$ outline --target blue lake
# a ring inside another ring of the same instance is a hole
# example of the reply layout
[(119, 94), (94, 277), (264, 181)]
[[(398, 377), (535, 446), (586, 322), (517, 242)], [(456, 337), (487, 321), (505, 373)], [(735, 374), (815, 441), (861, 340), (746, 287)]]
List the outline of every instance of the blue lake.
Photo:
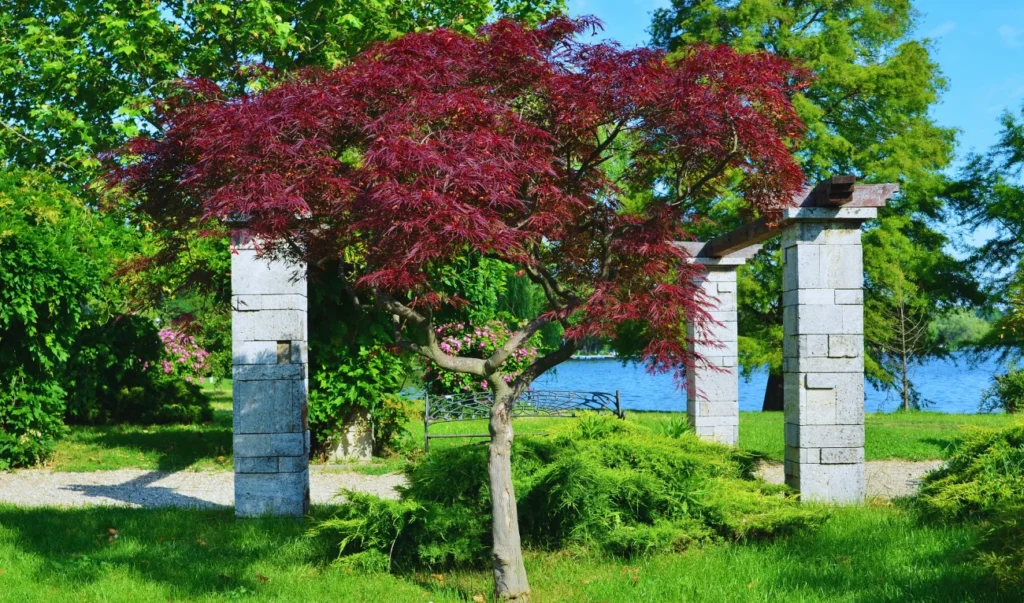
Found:
[[(685, 412), (686, 404), (685, 392), (679, 390), (671, 374), (650, 375), (643, 366), (633, 364), (623, 365), (620, 361), (612, 359), (572, 360), (543, 375), (534, 382), (534, 389), (552, 389), (586, 391), (620, 392), (624, 409)], [(912, 370), (911, 379), (929, 405), (926, 410), (951, 413), (976, 413), (983, 390), (989, 386), (992, 375), (1003, 370), (1003, 365), (993, 357), (977, 363), (969, 363), (965, 356), (947, 360), (933, 360)], [(739, 389), (739, 403), (741, 411), (761, 411), (767, 374), (763, 371), (748, 379), (740, 378)], [(900, 406), (899, 396), (894, 392), (879, 391), (866, 383), (866, 410), (870, 412), (891, 411)]]

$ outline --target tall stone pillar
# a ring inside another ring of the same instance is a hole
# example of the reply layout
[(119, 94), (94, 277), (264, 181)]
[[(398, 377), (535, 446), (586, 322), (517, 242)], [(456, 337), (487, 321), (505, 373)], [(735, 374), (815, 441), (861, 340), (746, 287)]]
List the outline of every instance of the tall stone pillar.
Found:
[(784, 335), (785, 477), (787, 484), (799, 490), (804, 499), (841, 503), (863, 502), (865, 494), (864, 452), (864, 403), (863, 260), (860, 229), (862, 222), (875, 217), (875, 208), (832, 208), (806, 207), (786, 210), (782, 227)]
[(307, 395), (307, 297), (305, 265), (270, 260), (258, 256), (253, 241), (237, 233), (232, 236), (232, 311), (235, 507), (237, 517), (272, 516), (302, 517), (309, 509), (309, 441)]
[(694, 346), (694, 352), (704, 358), (704, 363), (687, 367), (687, 416), (697, 435), (702, 439), (735, 446), (738, 442), (739, 415), (738, 396), (737, 268), (759, 250), (761, 246), (752, 246), (740, 256), (717, 258), (692, 257), (690, 261), (703, 265), (707, 270), (697, 281), (710, 303), (709, 313), (715, 324), (709, 324), (707, 332), (698, 332), (694, 324), (687, 323), (687, 336)]

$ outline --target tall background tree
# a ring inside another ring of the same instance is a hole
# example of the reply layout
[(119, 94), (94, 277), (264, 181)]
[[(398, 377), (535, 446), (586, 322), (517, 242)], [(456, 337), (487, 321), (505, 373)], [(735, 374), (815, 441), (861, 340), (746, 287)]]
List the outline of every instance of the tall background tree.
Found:
[[(883, 228), (885, 235), (865, 236), (866, 324), (878, 324), (895, 310), (890, 279), (879, 271), (894, 257), (904, 258), (904, 295), (911, 294), (929, 322), (959, 302), (979, 302), (977, 287), (964, 265), (946, 253), (947, 238), (935, 227), (945, 208), (939, 194), (946, 182), (942, 172), (952, 160), (956, 133), (933, 122), (927, 113), (946, 86), (937, 64), (930, 58), (929, 42), (913, 39), (916, 14), (910, 0), (673, 0), (671, 7), (655, 11), (651, 31), (654, 43), (675, 52), (699, 41), (729, 45), (742, 52), (769, 51), (801, 63), (816, 75), (810, 86), (794, 99), (794, 106), (807, 128), (806, 141), (795, 155), (811, 182), (837, 174), (854, 173), (864, 182), (900, 182), (901, 192), (867, 229)], [(767, 246), (756, 259), (740, 271), (740, 353), (745, 372), (767, 366), (770, 375), (763, 409), (782, 410), (781, 349), (781, 282), (778, 244)], [(883, 344), (884, 332), (866, 332), (867, 375), (877, 384), (888, 387), (898, 384), (893, 367), (900, 365)], [(711, 236), (733, 227), (744, 217), (721, 201), (701, 236)], [(913, 359), (945, 351), (931, 341), (916, 348)]]
[(166, 95), (180, 77), (206, 77), (222, 83), (230, 94), (240, 93), (253, 82), (246, 68), (258, 63), (283, 72), (302, 66), (334, 67), (344, 63), (370, 43), (440, 26), (471, 32), (498, 13), (533, 22), (564, 7), (562, 0), (378, 0), (371, 2), (327, 2), (315, 0), (242, 0), (229, 2), (173, 0), (28, 0), (20, 2), (4, 1), (0, 19), (0, 162), (35, 167), (61, 162), (56, 166), (65, 178), (87, 182), (97, 171), (96, 153), (113, 149), (141, 131), (153, 130), (153, 101)]
[(974, 245), (969, 260), (975, 266), (982, 267), (990, 308), (999, 314), (993, 329), (982, 343), (986, 347), (1003, 348), (1019, 355), (1024, 339), (1024, 178), (1024, 107), (1017, 116), (1007, 111), (1000, 117), (1001, 129), (997, 143), (987, 153), (971, 155), (956, 181), (950, 185), (946, 192), (954, 217), (964, 229), (965, 241)]
[[(583, 337), (614, 337), (620, 324), (631, 323), (645, 342), (634, 354), (655, 370), (676, 370), (681, 379), (688, 356), (682, 334), (683, 320), (704, 324), (709, 319), (693, 279), (699, 271), (672, 242), (686, 238), (693, 213), (739, 172), (746, 175), (735, 188), (756, 211), (773, 217), (804, 180), (787, 144), (803, 131), (790, 100), (804, 73), (768, 53), (738, 54), (725, 47), (696, 46), (671, 65), (659, 51), (577, 43), (575, 36), (595, 23), (557, 18), (533, 30), (503, 19), (472, 36), (445, 30), (407, 36), (370, 50), (347, 66), (329, 71), (309, 70), (268, 91), (233, 99), (209, 79), (192, 82), (185, 97), (165, 104), (160, 137), (137, 139), (120, 152), (111, 177), (137, 199), (137, 209), (157, 220), (198, 225), (230, 215), (245, 214), (250, 235), (258, 236), (266, 253), (298, 256), (312, 264), (338, 260), (353, 306), (392, 329), (394, 343), (442, 369), (479, 378), (493, 393), (488, 461), (495, 593), (510, 600), (528, 597), (510, 465), (513, 404), (539, 375), (569, 358)], [(496, 260), (513, 266), (544, 292), (543, 310), (500, 341), (486, 359), (445, 343), (437, 314), (467, 305), (463, 292), (451, 289), (451, 269), (467, 259)], [(561, 345), (512, 374), (505, 367), (545, 325), (557, 322), (566, 330)], [(641, 202), (625, 202), (619, 195), (626, 189), (650, 192)]]

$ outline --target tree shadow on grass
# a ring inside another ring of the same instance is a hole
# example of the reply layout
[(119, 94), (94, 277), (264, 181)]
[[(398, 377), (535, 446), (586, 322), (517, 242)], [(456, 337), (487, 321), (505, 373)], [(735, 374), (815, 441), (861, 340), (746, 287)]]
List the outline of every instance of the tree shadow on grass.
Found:
[(963, 442), (963, 438), (962, 435), (952, 435), (948, 437), (930, 437), (921, 439), (922, 442), (939, 448), (941, 452), (941, 458), (946, 459), (954, 448)]
[(274, 588), (259, 571), (271, 572), (274, 567), (287, 569), (327, 557), (328, 552), (319, 550), (317, 541), (302, 536), (306, 527), (298, 521), (283, 519), (261, 519), (235, 520), (233, 509), (213, 510), (132, 509), (105, 507), (64, 509), (52, 508), (19, 508), (0, 506), (1, 547), (12, 545), (21, 553), (30, 555), (41, 561), (36, 570), (35, 583), (65, 589), (69, 584), (84, 589), (115, 569), (171, 590), (175, 600), (186, 600), (213, 593), (240, 591), (256, 594)]
[(158, 471), (150, 471), (121, 484), (98, 485), (94, 484), (73, 484), (65, 487), (64, 489), (80, 493), (91, 498), (115, 500), (145, 507), (172, 507), (202, 509), (227, 507), (227, 505), (182, 494), (167, 486), (152, 485), (170, 474)]
[[(176, 471), (188, 468), (201, 461), (208, 461), (231, 468), (232, 434), (230, 423), (226, 426), (215, 422), (204, 425), (139, 426), (127, 425), (100, 427), (77, 428), (72, 438), (76, 444), (112, 451), (124, 451), (123, 456), (128, 457), (140, 453), (148, 457), (156, 456), (156, 468), (163, 471)], [(103, 455), (97, 453), (95, 462), (86, 452), (86, 459), (74, 459), (74, 464), (84, 464), (90, 469), (103, 469)]]

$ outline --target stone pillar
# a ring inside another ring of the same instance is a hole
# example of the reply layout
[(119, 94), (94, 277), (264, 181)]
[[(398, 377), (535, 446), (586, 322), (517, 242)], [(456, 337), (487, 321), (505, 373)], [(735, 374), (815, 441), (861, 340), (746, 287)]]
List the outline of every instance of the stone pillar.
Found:
[(737, 268), (761, 248), (753, 246), (744, 252), (742, 257), (707, 258), (693, 257), (690, 261), (704, 265), (707, 271), (697, 282), (712, 305), (708, 314), (717, 324), (708, 325), (708, 332), (698, 333), (693, 323), (687, 323), (687, 336), (690, 341), (702, 339), (707, 341), (694, 343), (694, 352), (704, 357), (705, 363), (687, 368), (687, 416), (697, 436), (703, 439), (729, 445), (738, 444), (739, 411), (738, 404), (737, 293)]
[(252, 241), (236, 233), (232, 238), (233, 248), (232, 262), (233, 438), (235, 481), (235, 508), (237, 517), (272, 516), (302, 517), (309, 509), (309, 447), (307, 392), (307, 298), (305, 265), (274, 261), (259, 257)]
[(865, 496), (864, 445), (863, 262), (860, 227), (863, 221), (873, 218), (876, 212), (874, 208), (797, 208), (786, 210), (782, 229), (784, 338), (785, 482), (800, 491), (804, 499), (841, 503), (862, 502)]

